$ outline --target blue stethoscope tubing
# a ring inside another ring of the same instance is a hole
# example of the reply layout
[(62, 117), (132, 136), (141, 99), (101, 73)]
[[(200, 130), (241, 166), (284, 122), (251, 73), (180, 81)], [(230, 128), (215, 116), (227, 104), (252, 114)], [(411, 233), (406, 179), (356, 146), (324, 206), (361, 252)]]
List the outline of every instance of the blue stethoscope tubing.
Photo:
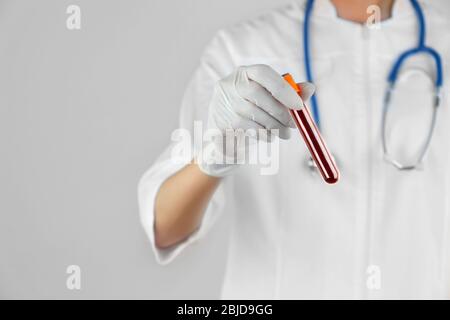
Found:
[[(436, 67), (436, 77), (435, 81), (436, 91), (436, 95), (439, 96), (439, 92), (443, 82), (443, 75), (441, 58), (438, 52), (432, 48), (426, 46), (426, 27), (424, 14), (417, 0), (410, 0), (416, 14), (418, 20), (419, 30), (419, 34), (418, 45), (411, 49), (405, 51), (396, 59), (388, 76), (388, 80), (390, 91), (394, 88), (399, 72), (404, 62), (412, 56), (423, 53), (429, 55), (434, 59)], [(314, 0), (307, 0), (303, 28), (303, 39), (304, 61), (307, 79), (310, 82), (314, 82), (311, 63), (310, 40), (310, 20), (314, 2)], [(311, 98), (311, 108), (314, 119), (319, 129), (321, 129), (321, 121), (319, 107), (316, 95)]]

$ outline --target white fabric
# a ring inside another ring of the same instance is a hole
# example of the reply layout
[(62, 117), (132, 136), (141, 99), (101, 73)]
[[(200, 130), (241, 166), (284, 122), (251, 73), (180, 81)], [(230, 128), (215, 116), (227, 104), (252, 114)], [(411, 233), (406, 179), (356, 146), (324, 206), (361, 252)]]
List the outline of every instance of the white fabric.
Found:
[[(168, 251), (155, 250), (160, 263), (168, 263), (187, 245), (205, 234), (217, 217), (224, 214), (233, 216), (223, 294), (223, 298), (309, 298), (360, 298), (364, 299), (395, 298), (450, 298), (450, 217), (450, 150), (449, 77), (450, 39), (446, 34), (450, 28), (448, 16), (450, 2), (434, 0), (422, 4), (428, 24), (428, 44), (441, 52), (444, 65), (443, 103), (438, 115), (437, 127), (422, 171), (400, 172), (383, 160), (380, 133), (383, 95), (388, 71), (398, 54), (417, 43), (417, 21), (408, 0), (396, 0), (392, 18), (383, 22), (380, 29), (370, 29), (338, 18), (330, 0), (317, 0), (313, 11), (311, 30), (312, 64), (323, 127), (322, 132), (341, 169), (341, 181), (335, 186), (327, 185), (304, 165), (308, 153), (298, 132), (293, 131), (291, 140), (280, 140), (280, 166), (277, 175), (261, 176), (259, 166), (246, 165), (224, 180), (207, 211), (199, 231), (182, 244)], [(191, 130), (195, 119), (205, 121), (215, 83), (242, 65), (267, 64), (281, 74), (290, 72), (298, 82), (305, 79), (302, 45), (302, 28), (304, 1), (298, 1), (286, 7), (219, 32), (206, 50), (200, 65), (187, 89), (181, 112), (180, 126)], [(400, 157), (414, 153), (418, 141), (425, 136), (431, 110), (427, 96), (433, 90), (431, 82), (415, 75), (433, 73), (433, 65), (428, 58), (418, 57), (407, 63), (415, 71), (413, 76), (402, 73), (407, 92), (400, 87), (395, 99), (400, 102), (390, 116), (388, 132), (390, 146)], [(145, 229), (153, 244), (153, 210), (155, 194), (163, 181), (181, 168), (172, 162), (167, 151), (142, 178), (139, 189), (140, 214)]]

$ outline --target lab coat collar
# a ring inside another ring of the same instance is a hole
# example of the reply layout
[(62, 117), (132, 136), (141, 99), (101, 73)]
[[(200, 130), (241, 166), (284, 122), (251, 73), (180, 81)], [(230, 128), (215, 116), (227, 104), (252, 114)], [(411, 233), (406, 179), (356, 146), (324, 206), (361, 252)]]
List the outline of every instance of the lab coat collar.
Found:
[[(331, 0), (316, 0), (314, 4), (313, 13), (314, 16), (331, 18), (330, 17), (339, 19), (336, 9)], [(391, 18), (385, 21), (396, 20), (399, 18), (403, 18), (408, 17), (414, 14), (414, 10), (409, 0), (395, 0), (393, 6), (392, 14)], [(420, 3), (422, 6), (424, 5), (421, 0)], [(305, 3), (306, 6), (306, 0)]]

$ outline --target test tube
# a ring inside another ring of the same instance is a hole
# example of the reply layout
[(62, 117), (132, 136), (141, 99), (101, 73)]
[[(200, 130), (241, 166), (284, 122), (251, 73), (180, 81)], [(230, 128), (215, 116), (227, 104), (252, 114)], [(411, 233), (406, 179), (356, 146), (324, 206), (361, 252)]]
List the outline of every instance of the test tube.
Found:
[[(334, 159), (328, 149), (307, 107), (304, 105), (302, 109), (298, 110), (289, 109), (291, 114), (297, 127), (298, 128), (313, 159), (324, 181), (329, 184), (335, 184), (339, 179), (339, 171)], [(300, 96), (301, 90), (290, 74), (285, 74), (283, 77)]]

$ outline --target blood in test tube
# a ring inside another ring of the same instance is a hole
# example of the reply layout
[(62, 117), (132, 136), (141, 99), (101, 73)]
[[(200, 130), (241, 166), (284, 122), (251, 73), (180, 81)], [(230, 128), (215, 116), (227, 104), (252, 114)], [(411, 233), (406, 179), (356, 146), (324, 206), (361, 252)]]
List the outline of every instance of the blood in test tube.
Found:
[[(299, 110), (295, 110), (289, 109), (296, 125), (300, 132), (321, 175), (326, 183), (331, 184), (335, 184), (339, 179), (339, 171), (334, 159), (328, 149), (307, 107), (303, 105), (303, 108)], [(282, 76), (300, 96), (301, 90), (290, 74), (286, 74)]]

